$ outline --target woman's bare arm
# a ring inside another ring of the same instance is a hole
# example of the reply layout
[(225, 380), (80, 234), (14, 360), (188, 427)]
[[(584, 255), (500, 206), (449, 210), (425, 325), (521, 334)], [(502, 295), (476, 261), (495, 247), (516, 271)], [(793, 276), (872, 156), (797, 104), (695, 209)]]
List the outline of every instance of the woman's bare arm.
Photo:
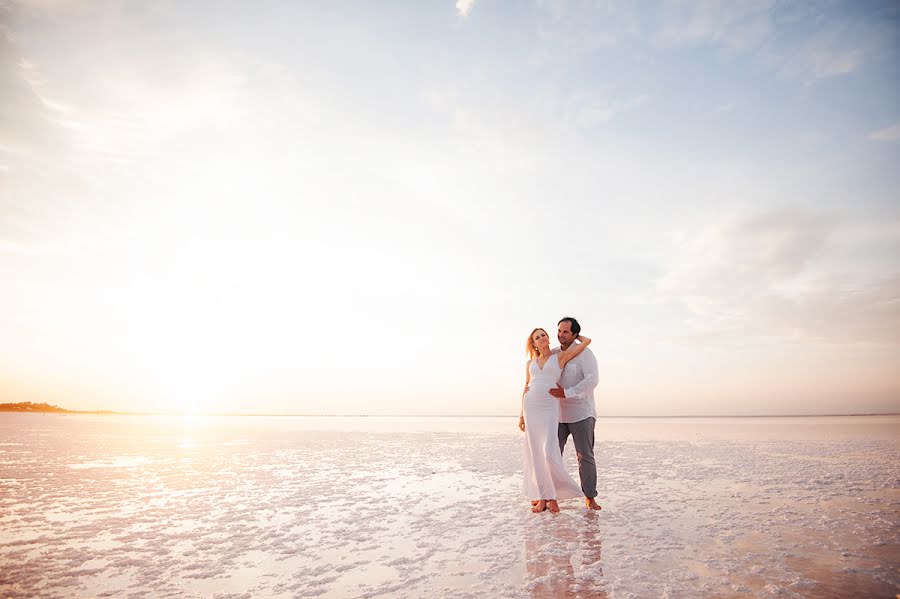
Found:
[(530, 366), (531, 360), (529, 360), (526, 365), (526, 379), (525, 386), (523, 390), (522, 399), (519, 422), (518, 425), (521, 431), (525, 431), (524, 410), (524, 396), (527, 391), (530, 380)]
[(557, 352), (557, 356), (560, 368), (562, 368), (572, 359), (585, 350), (587, 346), (591, 343), (591, 339), (580, 335), (576, 338), (581, 344), (574, 344), (564, 351)]

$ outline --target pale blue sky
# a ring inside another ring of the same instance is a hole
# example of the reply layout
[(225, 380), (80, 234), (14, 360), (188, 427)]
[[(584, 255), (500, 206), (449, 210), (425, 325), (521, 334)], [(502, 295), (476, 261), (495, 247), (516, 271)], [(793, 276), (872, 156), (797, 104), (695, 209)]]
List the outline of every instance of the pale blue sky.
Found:
[(658, 2), (293, 3), (295, 2), (5, 2), (0, 9), (0, 249), (0, 399), (44, 401), (81, 409), (197, 409), (315, 413), (516, 414), (524, 370), (524, 339), (534, 325), (553, 331), (560, 315), (575, 314), (594, 337), (601, 375), (597, 406), (602, 415), (882, 412), (900, 410), (900, 68), (900, 10), (895, 3)]

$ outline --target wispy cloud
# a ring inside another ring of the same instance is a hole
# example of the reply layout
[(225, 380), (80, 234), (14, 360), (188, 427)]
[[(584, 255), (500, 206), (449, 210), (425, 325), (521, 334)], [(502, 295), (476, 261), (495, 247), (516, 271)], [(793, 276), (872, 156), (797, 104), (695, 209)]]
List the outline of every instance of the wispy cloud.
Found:
[(899, 122), (879, 130), (873, 132), (869, 134), (868, 138), (872, 140), (883, 141), (895, 141), (900, 140), (900, 122)]
[(767, 1), (742, 0), (721, 2), (717, 1), (699, 3), (671, 0), (664, 3), (663, 24), (656, 35), (658, 40), (668, 45), (689, 45), (712, 44), (721, 46), (730, 52), (743, 52), (753, 50), (761, 45), (774, 29), (772, 14), (775, 2)]
[(458, 17), (464, 19), (468, 17), (475, 4), (475, 0), (457, 0), (456, 5), (456, 12)]
[(432, 89), (423, 94), (423, 99), (438, 118), (449, 127), (456, 151), (461, 159), (475, 170), (492, 169), (519, 171), (532, 169), (545, 157), (551, 145), (552, 127), (545, 115), (541, 115), (532, 105), (524, 104), (514, 108), (506, 101), (507, 97), (488, 84), (474, 83), (469, 87), (449, 86), (441, 89)]
[(635, 109), (644, 103), (648, 96), (644, 93), (627, 98), (613, 99), (580, 95), (575, 98), (574, 102), (577, 107), (573, 111), (574, 122), (581, 127), (587, 127), (611, 120), (617, 116)]
[(857, 41), (846, 32), (833, 30), (823, 32), (805, 41), (782, 66), (779, 74), (788, 79), (800, 79), (805, 85), (810, 85), (818, 81), (854, 72), (861, 63), (865, 53), (863, 47), (856, 45)]
[(801, 272), (813, 256), (823, 247), (829, 230), (825, 221), (807, 214), (787, 212), (768, 214), (749, 219), (713, 224), (692, 238), (685, 239), (671, 270), (660, 282), (660, 290), (677, 293), (683, 297), (740, 298), (772, 288)]
[(21, 58), (20, 51), (14, 44), (8, 31), (0, 27), (0, 93), (3, 97), (3, 101), (0, 105), (0, 132), (3, 142), (0, 153), (9, 152), (32, 154), (58, 147), (63, 133), (55, 121), (59, 111), (54, 109), (55, 105), (40, 94), (40, 76), (33, 64)]
[[(862, 20), (838, 19), (823, 7), (784, 7), (771, 0), (723, 2), (713, 1), (700, 3), (672, 0), (664, 4), (663, 16), (654, 36), (658, 42), (670, 46), (695, 46), (706, 45), (720, 48), (723, 55), (749, 55), (758, 64), (779, 74), (782, 78), (799, 81), (806, 85), (857, 71), (865, 58), (894, 36), (893, 31), (885, 31), (885, 26)], [(796, 27), (799, 21), (806, 25), (802, 32)]]
[[(759, 337), (840, 343), (897, 343), (900, 339), (900, 273), (883, 273), (881, 277), (861, 279), (850, 274), (823, 270), (835, 250), (831, 243), (837, 223), (813, 214), (798, 212), (779, 212), (742, 220), (715, 224), (680, 242), (669, 272), (657, 282), (657, 299), (683, 305), (691, 315), (678, 337), (694, 340), (745, 340)], [(876, 241), (883, 244), (882, 233)]]

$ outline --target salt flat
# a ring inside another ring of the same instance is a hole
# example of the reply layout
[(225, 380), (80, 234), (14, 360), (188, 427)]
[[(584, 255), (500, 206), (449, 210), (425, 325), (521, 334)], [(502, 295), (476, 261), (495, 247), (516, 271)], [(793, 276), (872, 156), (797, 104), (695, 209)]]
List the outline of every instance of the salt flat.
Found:
[[(900, 582), (900, 417), (725, 419), (601, 419), (597, 427), (602, 513), (588, 513), (578, 501), (562, 502), (563, 513), (532, 515), (521, 495), (521, 438), (513, 419), (170, 417), (0, 414), (0, 595), (19, 597), (206, 596), (229, 597), (805, 597), (896, 596)], [(565, 462), (574, 474), (577, 470), (570, 446)]]

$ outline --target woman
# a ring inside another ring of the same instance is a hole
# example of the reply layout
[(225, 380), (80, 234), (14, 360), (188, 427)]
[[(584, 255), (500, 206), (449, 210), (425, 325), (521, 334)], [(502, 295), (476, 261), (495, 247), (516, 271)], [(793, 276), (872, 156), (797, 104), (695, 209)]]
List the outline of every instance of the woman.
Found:
[(549, 336), (543, 328), (535, 328), (526, 341), (526, 351), (530, 358), (526, 370), (526, 382), (518, 428), (525, 432), (524, 455), (524, 489), (526, 497), (532, 499), (532, 511), (538, 513), (548, 509), (555, 514), (559, 512), (558, 499), (582, 497), (582, 489), (564, 468), (558, 440), (559, 400), (550, 395), (549, 390), (555, 387), (566, 364), (585, 349), (591, 340), (580, 335), (576, 338), (581, 344), (573, 344), (565, 351), (551, 352)]

